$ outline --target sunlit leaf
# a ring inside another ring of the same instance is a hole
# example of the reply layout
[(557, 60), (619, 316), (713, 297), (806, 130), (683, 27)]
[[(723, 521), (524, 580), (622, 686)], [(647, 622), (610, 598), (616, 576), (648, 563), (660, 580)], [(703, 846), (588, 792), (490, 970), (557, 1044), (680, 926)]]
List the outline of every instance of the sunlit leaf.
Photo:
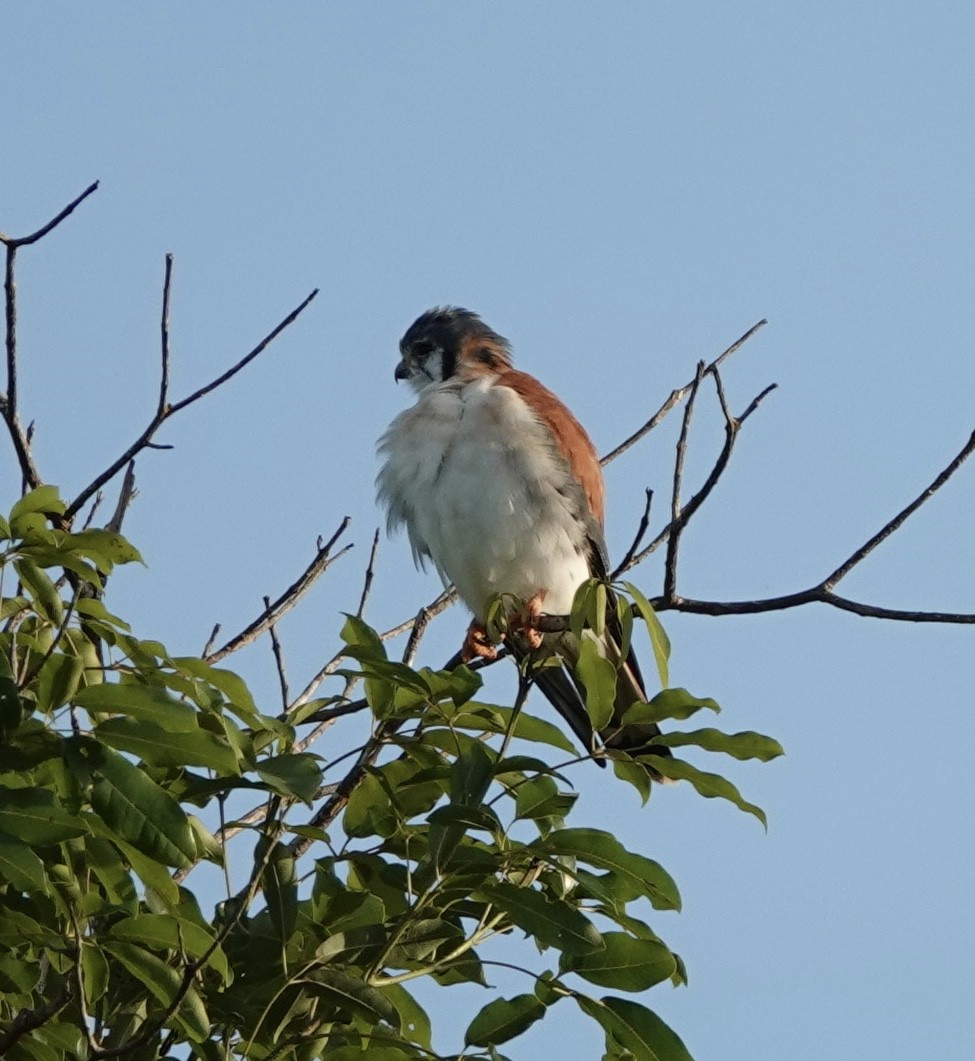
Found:
[(647, 627), (661, 684), (665, 689), (669, 684), (668, 663), (671, 649), (669, 639), (648, 599), (637, 586), (630, 582), (624, 580), (621, 584), (633, 599)]
[(58, 488), (53, 485), (41, 485), (27, 493), (16, 502), (10, 512), (10, 521), (12, 522), (29, 513), (43, 513), (64, 514), (67, 505), (60, 498)]
[(74, 698), (76, 704), (96, 714), (126, 715), (152, 722), (171, 733), (188, 733), (198, 730), (197, 711), (190, 704), (174, 697), (163, 688), (134, 682), (118, 683), (112, 682), (86, 688), (78, 692)]
[(782, 746), (773, 738), (751, 731), (728, 734), (713, 728), (704, 728), (691, 731), (676, 731), (660, 735), (652, 740), (652, 745), (662, 745), (673, 748), (687, 745), (700, 747), (708, 751), (728, 754), (739, 760), (754, 759), (768, 761), (784, 754)]
[(585, 689), (585, 706), (595, 730), (599, 731), (608, 726), (612, 718), (616, 695), (617, 675), (613, 664), (601, 654), (596, 641), (584, 633), (579, 643), (579, 657), (574, 669)]
[(54, 626), (59, 626), (64, 619), (64, 605), (55, 585), (46, 572), (31, 561), (26, 559), (14, 560), (14, 567), (20, 580), (31, 596), (39, 613)]
[(658, 723), (667, 719), (684, 720), (702, 709), (712, 710), (716, 713), (720, 712), (720, 707), (712, 698), (697, 698), (683, 688), (669, 688), (661, 691), (652, 698), (649, 703), (637, 703), (627, 710), (622, 719), (624, 725), (636, 725), (653, 722)]
[(699, 770), (683, 760), (673, 758), (653, 757), (653, 765), (663, 776), (675, 780), (687, 780), (699, 794), (707, 798), (722, 798), (732, 803), (743, 811), (753, 815), (767, 828), (767, 819), (763, 809), (744, 800), (739, 791), (731, 782), (719, 775)]

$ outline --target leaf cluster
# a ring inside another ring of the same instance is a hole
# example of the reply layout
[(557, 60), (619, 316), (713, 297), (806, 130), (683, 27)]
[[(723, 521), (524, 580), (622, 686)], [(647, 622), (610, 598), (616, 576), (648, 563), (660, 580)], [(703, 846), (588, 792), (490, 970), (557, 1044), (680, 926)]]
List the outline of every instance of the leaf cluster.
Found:
[[(345, 666), (335, 678), (362, 683), (373, 719), (372, 736), (339, 820), (316, 811), (330, 764), (301, 749), (296, 733), (309, 709), (290, 718), (264, 715), (239, 676), (194, 657), (174, 657), (157, 641), (139, 639), (101, 600), (112, 566), (141, 559), (133, 546), (109, 529), (66, 530), (58, 524), (64, 502), (46, 485), (27, 494), (0, 525), (0, 1041), (14, 1061), (162, 1056), (179, 1044), (198, 1058), (436, 1058), (430, 1020), (409, 989), (416, 980), (489, 986), (499, 939), (527, 982), (524, 994), (493, 998), (468, 1021), (463, 1057), (490, 1057), (558, 1005), (574, 1005), (604, 1028), (608, 1057), (688, 1057), (678, 1037), (643, 1003), (611, 992), (637, 995), (662, 982), (684, 983), (684, 964), (650, 925), (647, 915), (681, 908), (677, 884), (656, 860), (627, 850), (610, 832), (566, 824), (577, 798), (567, 774), (579, 758), (561, 728), (524, 710), (478, 700), (482, 680), (466, 667), (435, 671), (390, 660), (380, 637), (359, 618), (349, 616), (343, 631)], [(728, 782), (675, 757), (672, 749), (688, 746), (768, 759), (781, 749), (766, 737), (702, 730), (669, 732), (656, 740), (672, 754), (633, 758), (614, 752), (616, 772), (649, 796), (648, 767), (759, 814)], [(249, 836), (248, 879), (208, 913), (184, 878), (205, 863), (226, 868), (230, 836)], [(637, 711), (637, 722), (683, 719), (717, 704), (666, 687)], [(632, 612), (647, 623), (663, 681), (670, 647), (650, 605), (631, 586)], [(264, 800), (255, 811), (228, 821), (228, 810), (251, 791)], [(572, 621), (586, 623), (585, 609), (604, 594), (589, 586)], [(587, 698), (598, 715), (613, 684)], [(593, 682), (591, 661), (580, 665), (580, 681)], [(560, 768), (549, 765), (552, 750), (569, 757)]]

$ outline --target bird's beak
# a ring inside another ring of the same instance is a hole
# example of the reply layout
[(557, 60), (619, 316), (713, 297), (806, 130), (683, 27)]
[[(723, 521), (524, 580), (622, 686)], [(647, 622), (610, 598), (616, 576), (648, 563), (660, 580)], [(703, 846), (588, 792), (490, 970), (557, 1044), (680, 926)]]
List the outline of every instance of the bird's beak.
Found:
[(401, 360), (396, 367), (394, 373), (394, 379), (398, 382), (408, 380), (411, 374), (408, 366), (405, 360)]

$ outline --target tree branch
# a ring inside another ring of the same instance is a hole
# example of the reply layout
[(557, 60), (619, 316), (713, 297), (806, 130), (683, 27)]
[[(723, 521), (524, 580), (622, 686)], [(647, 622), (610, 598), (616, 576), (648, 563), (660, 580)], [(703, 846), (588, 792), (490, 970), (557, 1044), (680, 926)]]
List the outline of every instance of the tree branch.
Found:
[(333, 546), (348, 527), (351, 518), (346, 516), (330, 539), (324, 543), (319, 539), (316, 555), (302, 574), (286, 591), (242, 631), (218, 649), (206, 652), (202, 658), (210, 665), (217, 662), (255, 640), (286, 613), (291, 610), (329, 566), (353, 547), (351, 543), (342, 548), (334, 557), (330, 555)]
[(143, 449), (154, 448), (153, 438), (163, 423), (175, 414), (221, 386), (232, 378), (265, 350), (283, 330), (290, 326), (318, 294), (318, 289), (314, 289), (301, 303), (284, 318), (247, 354), (222, 374), (186, 397), (172, 404), (168, 403), (169, 359), (168, 319), (171, 279), (171, 256), (167, 256), (164, 284), (162, 320), (162, 364), (159, 400), (155, 414), (141, 434), (116, 460), (81, 491), (68, 507), (64, 519), (70, 521), (91, 495), (109, 481)]
[[(665, 417), (691, 390), (696, 382), (692, 380), (683, 386), (675, 389), (656, 412), (640, 428), (607, 454), (601, 458), (601, 464), (606, 465), (621, 455), (653, 430)], [(704, 374), (710, 374), (721, 365), (764, 326), (768, 323), (766, 319), (762, 319), (750, 328), (707, 366)]]

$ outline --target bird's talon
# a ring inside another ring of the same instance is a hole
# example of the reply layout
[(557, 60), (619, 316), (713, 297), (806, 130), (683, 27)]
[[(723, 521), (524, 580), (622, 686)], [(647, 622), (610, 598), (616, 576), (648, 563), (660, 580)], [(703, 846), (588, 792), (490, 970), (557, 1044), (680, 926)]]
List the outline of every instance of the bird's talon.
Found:
[(470, 624), (461, 651), (461, 658), (464, 663), (469, 663), (476, 659), (482, 659), (492, 661), (498, 658), (498, 648), (489, 638), (483, 625), (475, 621)]

